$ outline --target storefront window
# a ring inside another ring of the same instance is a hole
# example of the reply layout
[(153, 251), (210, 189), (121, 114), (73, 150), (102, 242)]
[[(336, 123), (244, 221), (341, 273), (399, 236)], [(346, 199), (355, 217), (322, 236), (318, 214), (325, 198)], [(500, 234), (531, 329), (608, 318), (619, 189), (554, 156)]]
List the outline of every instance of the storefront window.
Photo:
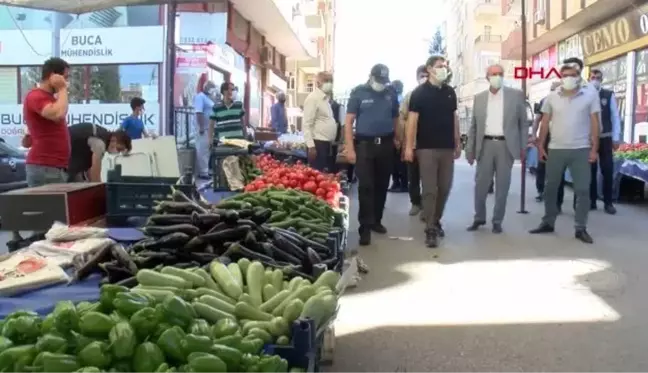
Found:
[(636, 92), (635, 97), (636, 102), (634, 124), (648, 122), (648, 49), (644, 49), (636, 53), (636, 71), (635, 82)]
[(0, 70), (0, 104), (16, 104), (18, 95), (17, 88), (17, 73), (16, 68), (12, 67), (2, 67)]

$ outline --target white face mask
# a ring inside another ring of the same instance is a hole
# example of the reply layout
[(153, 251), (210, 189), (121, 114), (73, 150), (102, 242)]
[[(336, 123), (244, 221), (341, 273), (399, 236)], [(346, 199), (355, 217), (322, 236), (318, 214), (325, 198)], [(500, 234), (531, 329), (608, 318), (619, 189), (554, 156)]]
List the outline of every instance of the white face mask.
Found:
[(562, 85), (563, 89), (570, 90), (577, 88), (578, 84), (579, 81), (577, 77), (565, 77), (563, 78), (562, 79)]
[(601, 81), (597, 80), (593, 80), (589, 82), (597, 89), (597, 90), (601, 88)]
[(495, 89), (499, 89), (501, 88), (503, 83), (503, 79), (502, 77), (497, 75), (494, 75), (489, 77), (489, 82), (491, 87)]
[(325, 82), (327, 83), (323, 83), (321, 89), (322, 91), (328, 94), (328, 93), (332, 92), (333, 86), (333, 84), (329, 82)]
[(447, 68), (444, 67), (434, 68), (435, 73), (434, 74), (436, 78), (439, 82), (443, 82), (447, 79), (448, 73)]
[(380, 92), (384, 90), (385, 89), (385, 85), (384, 84), (373, 81), (372, 80), (371, 85), (372, 89), (378, 92)]

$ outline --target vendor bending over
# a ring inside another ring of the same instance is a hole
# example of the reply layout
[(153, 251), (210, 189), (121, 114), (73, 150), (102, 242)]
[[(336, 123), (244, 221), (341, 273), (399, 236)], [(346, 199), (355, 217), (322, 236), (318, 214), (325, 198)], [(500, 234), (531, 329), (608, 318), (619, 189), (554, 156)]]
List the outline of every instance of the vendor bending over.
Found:
[(113, 132), (108, 130), (103, 127), (89, 123), (82, 123), (69, 126), (69, 135), (71, 147), (71, 152), (68, 169), (68, 182), (88, 181), (93, 182), (101, 182), (101, 171), (103, 154), (107, 152), (112, 154), (128, 152), (132, 149), (131, 139), (125, 131), (119, 130)]

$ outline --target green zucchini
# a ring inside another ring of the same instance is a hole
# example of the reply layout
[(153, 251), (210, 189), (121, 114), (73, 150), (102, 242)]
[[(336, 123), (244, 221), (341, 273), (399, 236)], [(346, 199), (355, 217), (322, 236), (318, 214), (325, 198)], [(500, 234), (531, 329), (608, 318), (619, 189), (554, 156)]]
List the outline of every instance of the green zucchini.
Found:
[(162, 274), (166, 274), (179, 277), (191, 282), (193, 285), (193, 287), (201, 287), (205, 285), (205, 280), (201, 276), (197, 274), (183, 269), (172, 267), (164, 267), (161, 271)]
[(168, 286), (177, 288), (182, 289), (190, 289), (193, 287), (193, 283), (179, 276), (165, 274), (151, 270), (147, 269), (143, 269), (138, 271), (136, 278), (139, 284), (146, 286)]

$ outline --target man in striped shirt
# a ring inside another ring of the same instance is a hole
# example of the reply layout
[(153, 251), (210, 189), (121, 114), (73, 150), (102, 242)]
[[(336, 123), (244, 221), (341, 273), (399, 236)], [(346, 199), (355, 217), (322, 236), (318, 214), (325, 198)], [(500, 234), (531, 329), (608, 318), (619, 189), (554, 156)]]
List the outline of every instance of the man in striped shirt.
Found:
[(226, 82), (221, 85), (222, 102), (218, 105), (214, 106), (209, 128), (208, 138), (213, 139), (213, 143), (217, 143), (221, 139), (245, 139), (244, 120), (245, 113), (242, 102), (238, 101), (235, 96), (236, 88), (232, 83)]

